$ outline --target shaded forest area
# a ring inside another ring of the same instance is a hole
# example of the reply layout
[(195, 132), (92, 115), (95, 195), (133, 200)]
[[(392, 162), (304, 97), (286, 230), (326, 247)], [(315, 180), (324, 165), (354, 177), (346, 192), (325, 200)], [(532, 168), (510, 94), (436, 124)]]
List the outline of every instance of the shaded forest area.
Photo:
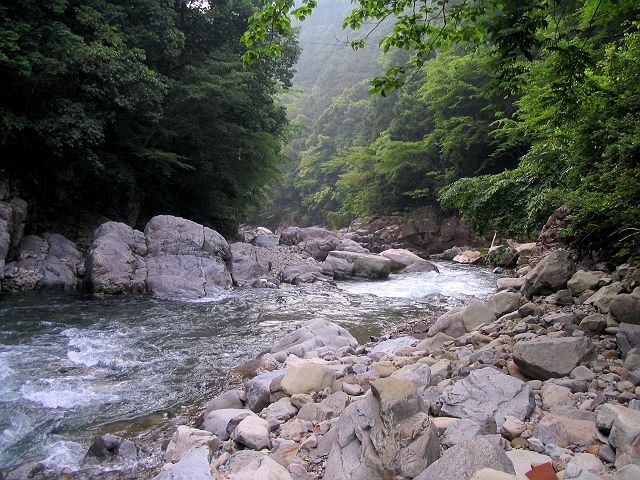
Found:
[(44, 2), (17, 0), (0, 4), (0, 170), (17, 192), (29, 202), (31, 228), (46, 228), (51, 219), (85, 210), (141, 226), (152, 214), (172, 213), (224, 230), (227, 221), (247, 213), (277, 177), (284, 158), (281, 149), (288, 121), (277, 96), (290, 81), (298, 49), (293, 40), (278, 59), (260, 61), (247, 70), (240, 59), (246, 50), (239, 40), (259, 2), (252, 0), (225, 0), (209, 2), (147, 0), (55, 0)]
[[(349, 2), (324, 0), (303, 23), (301, 37), (305, 70), (293, 80), (303, 91), (287, 98), (290, 116), (297, 130), (287, 150), (295, 163), (288, 165), (285, 180), (268, 213), (274, 223), (327, 224), (339, 229), (358, 217), (377, 214), (404, 215), (416, 206), (435, 205), (461, 214), (479, 233), (498, 232), (514, 238), (534, 237), (551, 213), (565, 203), (571, 209), (564, 235), (577, 247), (585, 250), (603, 248), (625, 256), (640, 245), (640, 62), (639, 4), (633, 1), (580, 0), (570, 1), (477, 2), (501, 7), (485, 13), (472, 32), (453, 33), (411, 70), (413, 49), (390, 49), (388, 55), (371, 54), (368, 46), (406, 40), (390, 22), (383, 23), (368, 40), (364, 57), (373, 59), (368, 69), (377, 79), (342, 82), (341, 68), (352, 75), (359, 70), (348, 52), (336, 46), (335, 38), (354, 37), (354, 32), (338, 33)], [(361, 27), (361, 38), (385, 12), (384, 6)], [(333, 53), (328, 62), (313, 62), (329, 52)], [(433, 2), (434, 13), (440, 6), (457, 2)], [(315, 39), (315, 44), (304, 45), (304, 37)]]

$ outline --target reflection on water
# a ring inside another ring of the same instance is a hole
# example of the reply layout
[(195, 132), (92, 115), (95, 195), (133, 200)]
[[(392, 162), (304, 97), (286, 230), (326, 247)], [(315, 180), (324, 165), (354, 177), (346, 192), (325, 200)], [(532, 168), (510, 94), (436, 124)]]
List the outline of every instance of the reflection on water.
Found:
[(460, 303), (470, 295), (485, 296), (493, 290), (495, 279), (490, 270), (442, 264), (440, 276), (432, 273), (398, 276), (382, 282), (344, 282), (335, 287), (312, 285), (300, 288), (285, 286), (277, 290), (247, 290), (193, 303), (166, 302), (140, 298), (98, 298), (81, 295), (22, 294), (0, 298), (0, 467), (34, 458), (43, 459), (55, 466), (78, 466), (93, 436), (104, 431), (118, 431), (134, 435), (154, 426), (169, 427), (178, 420), (183, 406), (202, 405), (209, 397), (240, 381), (229, 372), (230, 368), (253, 358), (295, 327), (297, 323), (314, 318), (330, 319), (344, 326), (362, 342), (393, 325), (425, 316), (431, 306), (443, 306)]

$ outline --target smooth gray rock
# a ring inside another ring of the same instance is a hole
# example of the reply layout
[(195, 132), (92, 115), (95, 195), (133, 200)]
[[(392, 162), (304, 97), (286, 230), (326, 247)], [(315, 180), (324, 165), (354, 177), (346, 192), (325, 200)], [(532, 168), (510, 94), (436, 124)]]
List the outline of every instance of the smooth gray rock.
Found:
[(569, 252), (563, 249), (559, 249), (551, 253), (544, 258), (530, 271), (525, 275), (524, 283), (521, 290), (523, 294), (528, 297), (539, 294), (548, 294), (566, 288), (567, 282), (573, 275), (575, 271), (575, 264)]
[(545, 380), (551, 378), (568, 376), (574, 368), (582, 363), (596, 358), (596, 352), (592, 341), (585, 337), (566, 337), (552, 338), (544, 336), (530, 341), (523, 341), (516, 343), (513, 352), (513, 358), (520, 371), (531, 378)]
[(595, 292), (595, 293), (583, 302), (587, 305), (592, 305), (597, 308), (600, 313), (607, 314), (609, 313), (609, 307), (614, 298), (623, 292), (624, 288), (621, 282), (615, 282), (611, 284), (604, 286)]
[(202, 428), (207, 431), (212, 433), (221, 440), (227, 440), (237, 425), (245, 418), (251, 415), (256, 416), (256, 414), (249, 410), (243, 409), (221, 409), (210, 412), (205, 418)]
[(378, 255), (338, 251), (330, 251), (322, 267), (322, 272), (327, 275), (331, 276), (335, 279), (347, 279), (357, 277), (371, 279), (380, 279), (387, 278), (391, 271), (391, 260)]
[(464, 308), (460, 307), (454, 307), (437, 318), (436, 322), (432, 325), (428, 331), (428, 336), (432, 337), (439, 333), (443, 333), (453, 338), (457, 338), (467, 333), (464, 321)]
[(174, 464), (166, 464), (160, 474), (153, 479), (155, 480), (215, 480), (210, 467), (209, 462), (211, 453), (207, 447), (197, 447), (183, 454), (180, 460)]
[(93, 234), (93, 239), (86, 260), (86, 280), (93, 293), (105, 294), (144, 293), (146, 289), (147, 266), (144, 258), (147, 250), (146, 241), (143, 233), (130, 227), (124, 223), (112, 222), (106, 222), (98, 227)]
[(640, 465), (640, 411), (637, 411), (623, 407), (616, 409), (617, 415), (613, 423), (609, 436), (609, 443), (616, 449), (616, 457), (615, 466), (619, 468), (631, 464)]
[(488, 433), (485, 426), (478, 423), (470, 419), (458, 419), (448, 426), (442, 438), (442, 444), (449, 447), (462, 443), (475, 437)]
[(505, 278), (500, 278), (496, 280), (497, 286), (497, 291), (505, 290), (509, 289), (520, 290), (524, 283), (524, 277), (513, 278), (509, 277), (503, 277)]
[(249, 450), (243, 450), (235, 453), (231, 456), (225, 467), (231, 474), (230, 478), (234, 480), (292, 480), (292, 477), (285, 467), (279, 464), (266, 453)]
[(332, 278), (323, 274), (318, 266), (314, 264), (299, 264), (286, 267), (280, 275), (280, 280), (286, 283), (297, 285), (308, 283), (322, 282), (327, 283), (331, 282)]
[(573, 296), (578, 296), (587, 290), (595, 290), (598, 286), (603, 272), (597, 272), (578, 270), (567, 283), (567, 287)]
[(230, 264), (230, 271), (234, 284), (240, 286), (252, 286), (257, 282), (267, 273), (261, 264), (259, 263), (255, 246), (247, 243), (238, 242), (230, 245), (229, 248), (231, 257)]
[(636, 480), (640, 478), (640, 466), (636, 465), (626, 465), (615, 472), (613, 476), (613, 480)]
[(640, 325), (640, 297), (629, 294), (621, 294), (614, 297), (609, 304), (609, 314), (617, 323), (625, 323), (637, 325)]
[(479, 436), (455, 446), (445, 451), (440, 459), (428, 467), (413, 480), (468, 480), (477, 472), (485, 468), (489, 468), (511, 474), (516, 474), (513, 465), (503, 450), (487, 437)]
[(296, 394), (309, 394), (313, 392), (319, 392), (329, 387), (332, 387), (335, 379), (335, 375), (331, 369), (324, 365), (315, 363), (307, 363), (301, 365), (289, 368), (282, 379), (280, 385), (283, 392), (290, 396)]
[(503, 315), (504, 315), (518, 310), (522, 302), (522, 296), (520, 293), (512, 292), (500, 292), (490, 297), (487, 301), (487, 306), (494, 314), (497, 319)]
[(227, 390), (215, 397), (206, 404), (204, 412), (204, 417), (213, 410), (228, 409), (232, 408), (235, 409), (244, 409), (244, 404), (240, 397), (240, 390), (233, 389), (231, 390)]
[(441, 397), (441, 415), (473, 420), (482, 425), (486, 425), (486, 430), (493, 432), (497, 431), (504, 422), (507, 416), (512, 416), (520, 420), (526, 420), (530, 415), (535, 407), (535, 402), (532, 391), (529, 385), (514, 377), (506, 375), (491, 367), (471, 371), (469, 376), (459, 381), (451, 388), (443, 393)]
[(419, 344), (419, 340), (414, 337), (408, 336), (403, 336), (386, 340), (378, 343), (373, 347), (369, 353), (369, 355), (373, 358), (395, 353), (406, 348), (412, 348)]
[(270, 349), (271, 353), (284, 352), (295, 355), (302, 358), (308, 352), (323, 348), (335, 352), (344, 347), (350, 347), (354, 348), (358, 346), (357, 340), (345, 329), (336, 324), (326, 320), (313, 320), (303, 324), (297, 329), (287, 335)]
[(417, 272), (419, 267), (421, 272), (427, 272), (431, 271), (438, 272), (438, 268), (432, 263), (420, 257), (407, 249), (387, 249), (379, 254), (391, 260), (391, 268), (393, 272), (399, 272), (404, 271), (406, 272), (408, 267), (416, 267), (406, 273)]
[(241, 420), (234, 430), (231, 435), (231, 439), (240, 444), (248, 448), (255, 450), (260, 450), (269, 447), (270, 443), (269, 433), (270, 429), (268, 422), (258, 416), (250, 415)]
[(483, 301), (475, 298), (464, 307), (462, 315), (465, 331), (470, 332), (481, 325), (490, 323), (496, 320), (496, 317), (493, 310)]

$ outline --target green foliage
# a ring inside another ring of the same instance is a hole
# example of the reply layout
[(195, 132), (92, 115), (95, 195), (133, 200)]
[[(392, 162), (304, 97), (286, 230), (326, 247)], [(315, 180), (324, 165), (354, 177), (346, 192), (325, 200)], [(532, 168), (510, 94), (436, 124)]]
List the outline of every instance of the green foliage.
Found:
[(280, 58), (258, 62), (248, 71), (241, 62), (245, 50), (238, 42), (256, 5), (252, 0), (224, 0), (211, 7), (199, 7), (197, 2), (149, 0), (126, 2), (118, 0), (60, 0), (46, 3), (20, 0), (0, 6), (0, 83), (3, 93), (0, 103), (0, 155), (5, 172), (32, 204), (33, 212), (44, 217), (82, 207), (124, 219), (132, 197), (142, 202), (142, 218), (161, 212), (187, 216), (210, 224), (245, 213), (276, 179), (283, 158), (279, 151), (288, 126), (284, 110), (275, 99), (283, 85), (289, 86), (297, 50), (294, 40), (282, 43)]

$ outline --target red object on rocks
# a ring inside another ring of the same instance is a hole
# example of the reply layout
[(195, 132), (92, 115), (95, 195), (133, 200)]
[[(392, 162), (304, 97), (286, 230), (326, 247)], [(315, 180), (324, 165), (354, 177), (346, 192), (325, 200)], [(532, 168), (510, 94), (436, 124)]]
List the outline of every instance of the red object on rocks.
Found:
[(559, 480), (553, 468), (551, 463), (548, 462), (537, 466), (525, 474), (528, 479), (533, 480)]

